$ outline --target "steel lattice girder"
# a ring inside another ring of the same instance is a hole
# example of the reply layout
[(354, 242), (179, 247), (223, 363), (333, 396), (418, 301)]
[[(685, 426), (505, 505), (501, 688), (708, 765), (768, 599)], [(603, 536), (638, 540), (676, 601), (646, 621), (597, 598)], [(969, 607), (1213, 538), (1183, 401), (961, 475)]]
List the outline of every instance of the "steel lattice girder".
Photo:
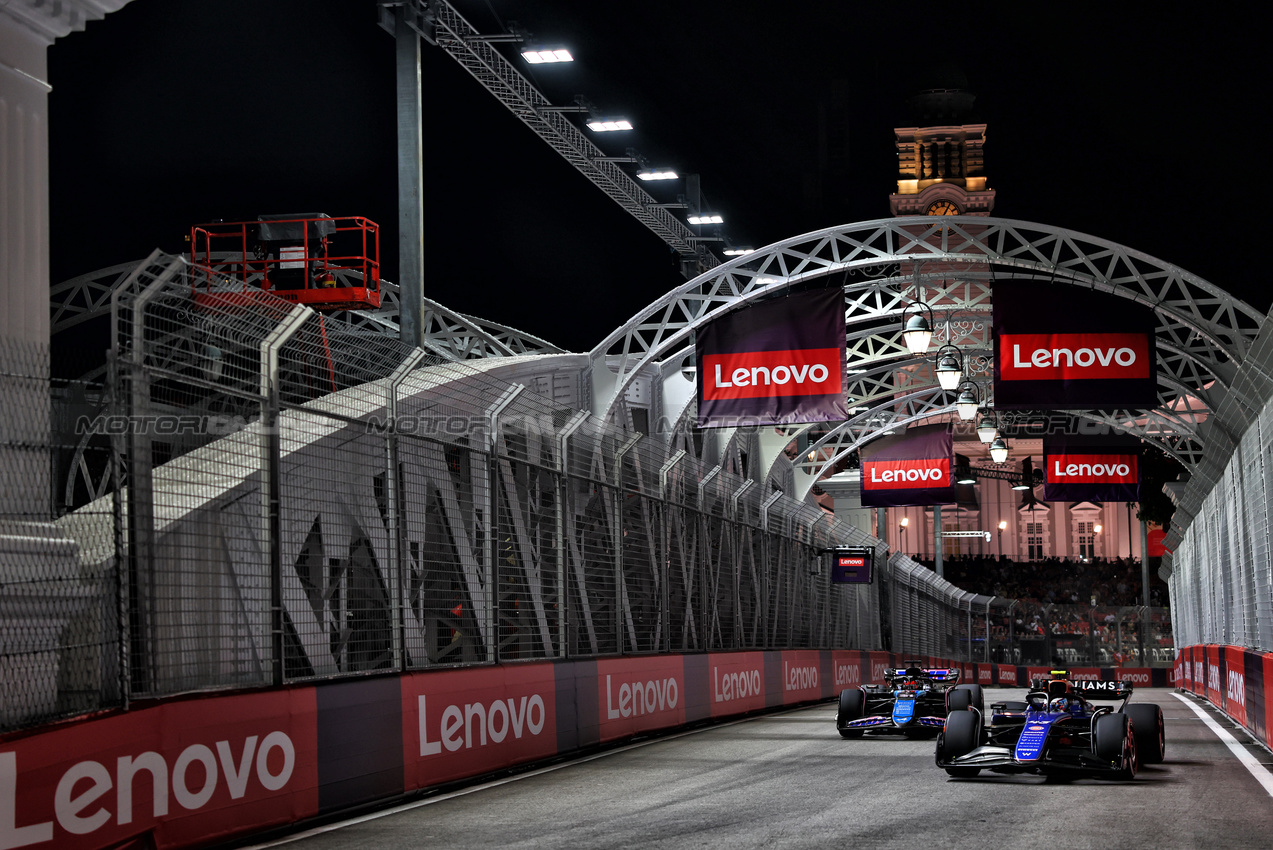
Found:
[[(453, 311), (438, 303), (424, 299), (426, 331), (423, 347), (443, 359), (453, 361), (537, 353), (562, 353), (562, 349), (538, 337), (499, 323)], [(71, 279), (50, 288), (51, 333), (55, 334), (109, 313), (112, 295), (146, 259), (109, 267)], [(398, 284), (381, 278), (382, 305), (379, 309), (341, 311), (332, 315), (330, 320), (341, 322), (351, 330), (395, 337), (399, 336)], [(336, 274), (339, 285), (361, 285), (362, 274), (340, 270)], [(259, 282), (259, 273), (248, 278), (249, 285)], [(229, 255), (217, 255), (217, 259), (225, 259)]]
[(715, 267), (720, 261), (698, 243), (699, 237), (651, 196), (604, 152), (594, 144), (520, 73), (452, 6), (440, 0), (436, 4), (434, 42), (568, 162), (635, 218), (657, 235), (684, 258), (694, 260), (703, 268)]
[[(620, 327), (590, 353), (594, 412), (612, 418), (634, 376), (656, 363), (684, 358), (694, 329), (738, 306), (828, 274), (843, 274), (850, 370), (891, 362), (894, 370), (914, 360), (898, 342), (902, 313), (915, 299), (932, 305), (940, 327), (945, 317), (957, 324), (990, 311), (990, 282), (997, 277), (1014, 277), (1081, 286), (1123, 297), (1152, 308), (1158, 320), (1159, 409), (1149, 412), (1075, 412), (1087, 419), (1124, 425), (1143, 418), (1146, 426), (1133, 432), (1156, 440), (1182, 460), (1196, 462), (1201, 452), (1195, 428), (1203, 415), (1211, 415), (1256, 335), (1262, 316), (1258, 311), (1197, 276), (1137, 251), (1100, 239), (1040, 224), (982, 217), (945, 217), (939, 222), (915, 217), (856, 223), (795, 237), (713, 269), (664, 296)], [(945, 415), (946, 406), (925, 401), (926, 416)], [(978, 334), (962, 332), (954, 342), (971, 342)], [(618, 374), (607, 363), (619, 363)]]

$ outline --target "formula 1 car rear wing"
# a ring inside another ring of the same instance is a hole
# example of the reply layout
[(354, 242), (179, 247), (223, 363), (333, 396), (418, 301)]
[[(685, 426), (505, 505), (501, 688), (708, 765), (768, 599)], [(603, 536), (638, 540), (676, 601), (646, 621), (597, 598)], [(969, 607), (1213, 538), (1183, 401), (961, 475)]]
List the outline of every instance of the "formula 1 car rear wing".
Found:
[(1076, 692), (1089, 699), (1108, 699), (1112, 700), (1129, 698), (1134, 689), (1132, 681), (1112, 680), (1103, 681), (1074, 679), (1068, 670), (1051, 670), (1048, 679), (1038, 678), (1031, 681), (1031, 690), (1044, 692), (1051, 696), (1061, 696), (1068, 692)]
[(894, 668), (886, 671), (885, 676), (888, 681), (892, 682), (905, 679), (923, 677), (940, 684), (954, 684), (960, 679), (960, 671), (955, 668), (922, 668), (913, 666), (904, 669), (900, 668)]
[(1120, 680), (1116, 681), (1103, 681), (1082, 680), (1071, 682), (1073, 689), (1089, 699), (1126, 699), (1131, 696), (1134, 689), (1132, 682)]

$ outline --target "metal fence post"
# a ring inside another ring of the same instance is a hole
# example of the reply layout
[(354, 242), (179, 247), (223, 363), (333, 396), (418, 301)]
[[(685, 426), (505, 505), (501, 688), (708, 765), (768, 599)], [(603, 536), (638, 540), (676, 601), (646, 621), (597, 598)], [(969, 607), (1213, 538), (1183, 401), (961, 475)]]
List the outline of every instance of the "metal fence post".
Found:
[(388, 378), (386, 386), (386, 446), (386, 518), (388, 526), (389, 565), (390, 595), (394, 602), (393, 644), (392, 649), (401, 670), (406, 671), (410, 665), (407, 648), (405, 605), (406, 601), (405, 591), (407, 568), (405, 552), (405, 527), (404, 506), (400, 488), (398, 418), (397, 398), (401, 384), (426, 356), (424, 349), (413, 349)]
[[(761, 504), (760, 517), (763, 543), (764, 561), (763, 579), (761, 588), (762, 606), (766, 617), (770, 617), (770, 562), (772, 554), (772, 536), (769, 526), (769, 510), (783, 495), (781, 491), (775, 491)], [(766, 627), (764, 631), (765, 636), (762, 645), (762, 649), (770, 646), (776, 633), (777, 618), (775, 609), (773, 616), (772, 628)]]
[[(624, 515), (623, 507), (625, 499), (624, 490), (624, 457), (645, 436), (636, 432), (626, 440), (615, 453), (615, 471), (616, 489), (614, 501), (612, 526), (614, 538), (614, 572), (616, 591), (614, 623), (618, 651), (623, 654), (625, 628), (630, 604), (628, 599), (626, 575), (624, 568), (625, 540)], [(633, 651), (639, 649), (634, 629), (628, 629), (628, 636)]]
[[(742, 535), (746, 533), (739, 519), (739, 503), (742, 496), (755, 485), (755, 481), (747, 478), (730, 497), (730, 516), (734, 526), (734, 532), (738, 537), (737, 552), (742, 553)], [(741, 612), (741, 582), (742, 560), (740, 556), (738, 565), (732, 572), (733, 585), (732, 590), (734, 608), (735, 612)], [(731, 638), (735, 647), (741, 647), (745, 635), (741, 615), (736, 613), (733, 631)]]
[(671, 569), (670, 563), (672, 538), (670, 516), (672, 509), (672, 504), (669, 493), (669, 478), (674, 468), (686, 455), (685, 450), (678, 450), (661, 468), (659, 473), (660, 489), (660, 498), (663, 505), (663, 522), (661, 530), (662, 542), (661, 560), (662, 574), (661, 581), (662, 587), (661, 600), (663, 631), (663, 651), (671, 651), (671, 613), (670, 609), (671, 599), (670, 589)]
[[(128, 693), (149, 691), (156, 685), (157, 637), (154, 633), (156, 617), (154, 591), (154, 524), (153, 445), (148, 428), (129, 427), (127, 436), (128, 472), (127, 524), (128, 528), (128, 577), (127, 596), (129, 613), (120, 626), (128, 630)], [(150, 412), (150, 386), (146, 363), (145, 329), (147, 304), (169, 284), (183, 266), (179, 261), (170, 264), (136, 295), (131, 306), (132, 334), (128, 341), (128, 360), (121, 368), (128, 372), (127, 410), (130, 422), (135, 424)], [(121, 351), (120, 294), (130, 289), (126, 283), (112, 294), (112, 350)], [(144, 262), (133, 275), (137, 275), (149, 264)]]
[(281, 685), (285, 682), (284, 633), (284, 606), (282, 584), (281, 509), (280, 477), (281, 473), (281, 442), (279, 432), (279, 416), (280, 404), (278, 380), (280, 350), (315, 312), (304, 305), (295, 305), (286, 316), (260, 343), (260, 386), (261, 408), (260, 426), (261, 480), (264, 544), (262, 550), (268, 553), (267, 565), (270, 572), (271, 662), (273, 685)]
[(499, 640), (498, 621), (499, 587), (498, 561), (499, 549), (499, 525), (497, 488), (499, 484), (498, 453), (500, 438), (500, 416), (527, 389), (523, 384), (512, 384), (485, 412), (488, 434), (488, 522), (490, 530), (488, 542), (489, 549), (488, 602), (487, 620), (490, 637), (487, 648), (487, 662), (499, 661)]
[[(555, 533), (558, 556), (557, 572), (560, 597), (559, 608), (559, 657), (568, 657), (567, 644), (570, 626), (570, 597), (566, 565), (569, 554), (567, 511), (569, 507), (571, 491), (569, 484), (568, 454), (570, 437), (590, 418), (590, 411), (580, 410), (564, 425), (558, 437), (558, 467), (559, 471), (557, 512)], [(587, 605), (583, 564), (578, 564), (581, 606)], [(595, 628), (588, 629), (590, 638), (595, 638)], [(589, 654), (596, 654), (595, 640)]]
[(711, 574), (711, 530), (710, 517), (704, 512), (705, 492), (709, 484), (722, 470), (721, 465), (715, 465), (697, 484), (697, 503), (698, 520), (697, 527), (700, 534), (700, 543), (697, 548), (698, 558), (697, 570), (699, 574), (701, 605), (700, 649), (706, 650), (711, 648), (713, 610), (718, 608), (715, 591), (709, 597), (708, 590), (710, 585), (709, 578)]

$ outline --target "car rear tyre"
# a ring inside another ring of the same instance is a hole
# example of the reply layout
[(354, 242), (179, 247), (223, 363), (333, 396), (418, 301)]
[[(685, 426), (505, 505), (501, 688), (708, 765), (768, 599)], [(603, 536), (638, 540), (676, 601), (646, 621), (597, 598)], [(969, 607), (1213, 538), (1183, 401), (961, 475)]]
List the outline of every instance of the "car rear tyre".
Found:
[(962, 684), (956, 686), (955, 690), (962, 690), (968, 692), (971, 700), (970, 706), (977, 709), (978, 712), (984, 713), (984, 701), (982, 687), (978, 684)]
[(948, 714), (958, 711), (969, 709), (972, 705), (972, 694), (968, 691), (964, 689), (953, 689), (948, 692), (946, 701)]
[(1094, 748), (1098, 758), (1112, 762), (1118, 762), (1119, 766), (1114, 774), (1114, 778), (1130, 780), (1135, 777), (1137, 765), (1136, 752), (1136, 743), (1131, 720), (1125, 713), (1112, 713), (1096, 717), (1093, 733)]
[(862, 738), (863, 734), (862, 730), (843, 728), (842, 724), (861, 718), (865, 709), (865, 694), (859, 689), (845, 689), (840, 692), (837, 725), (840, 736), (846, 739)]
[(941, 761), (949, 761), (969, 753), (980, 744), (980, 717), (976, 712), (969, 710), (951, 711), (947, 716), (944, 731), (938, 743), (938, 755)]
[(1161, 708), (1155, 704), (1133, 704), (1126, 706), (1123, 710), (1131, 720), (1136, 743), (1137, 753), (1142, 764), (1159, 764), (1164, 760), (1165, 744), (1164, 724)]

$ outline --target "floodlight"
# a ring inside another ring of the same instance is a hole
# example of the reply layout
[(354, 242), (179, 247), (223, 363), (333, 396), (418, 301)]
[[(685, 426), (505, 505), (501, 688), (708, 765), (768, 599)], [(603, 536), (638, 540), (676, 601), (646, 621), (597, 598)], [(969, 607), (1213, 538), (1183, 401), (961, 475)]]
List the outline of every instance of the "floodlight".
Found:
[(632, 130), (633, 126), (630, 122), (624, 119), (595, 119), (587, 122), (586, 126), (595, 132), (604, 132)]
[(530, 64), (543, 64), (573, 62), (573, 57), (569, 51), (563, 48), (547, 49), (528, 48), (522, 51), (523, 58)]

